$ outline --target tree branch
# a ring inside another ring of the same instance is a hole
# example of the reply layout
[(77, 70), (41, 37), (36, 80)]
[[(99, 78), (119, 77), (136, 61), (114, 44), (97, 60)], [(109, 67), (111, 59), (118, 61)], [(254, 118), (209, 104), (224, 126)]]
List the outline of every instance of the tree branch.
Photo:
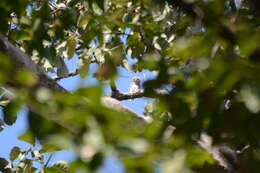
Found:
[[(138, 98), (145, 97), (145, 91), (142, 89), (141, 89), (138, 91), (134, 93), (129, 93), (131, 92), (126, 93), (120, 92), (116, 86), (114, 85), (115, 86), (111, 86), (111, 88), (112, 92), (111, 97), (116, 99), (120, 101), (125, 100), (133, 99)], [(170, 93), (168, 91), (164, 89), (159, 89), (161, 90), (156, 90), (154, 91), (156, 95), (166, 95)]]
[[(43, 87), (48, 88), (52, 90), (62, 92), (66, 92), (66, 91), (63, 87), (58, 84), (47, 75), (45, 74), (44, 70), (35, 64), (29, 56), (22, 51), (16, 46), (11, 43), (7, 38), (0, 33), (0, 52), (2, 52), (8, 58), (9, 58), (11, 63), (13, 63), (13, 64), (16, 69), (16, 71), (23, 69), (27, 69), (31, 71), (37, 75), (39, 79), (38, 80), (38, 84), (37, 82), (38, 87)], [(15, 85), (15, 82), (13, 81), (14, 77), (11, 77), (7, 82)]]
[[(62, 79), (63, 79), (76, 76), (79, 75), (79, 69), (77, 69), (73, 72), (69, 72), (66, 76), (57, 76), (52, 78), (53, 80), (58, 81)], [(98, 63), (96, 59), (97, 58), (94, 58), (90, 60), (89, 64), (96, 63)]]
[[(16, 71), (18, 71), (22, 69), (26, 69), (30, 70), (38, 76), (38, 81), (36, 87), (41, 88), (39, 87), (44, 87), (57, 92), (64, 92), (70, 94), (72, 94), (69, 92), (57, 83), (54, 79), (50, 78), (47, 74), (45, 74), (44, 70), (38, 66), (33, 62), (29, 56), (22, 51), (16, 46), (12, 43), (4, 36), (0, 33), (0, 52), (4, 54), (8, 58), (12, 61), (10, 61), (14, 66)], [(142, 117), (144, 116), (139, 115), (121, 103), (115, 98), (110, 97), (106, 96), (101, 97), (101, 102), (105, 107), (117, 110), (117, 111), (121, 111), (130, 113), (134, 117), (138, 119), (143, 120), (142, 122), (146, 122), (147, 123), (151, 121), (146, 118)], [(71, 132), (76, 133), (78, 130), (73, 128), (78, 126), (76, 126), (71, 124), (72, 123), (67, 123), (60, 120), (55, 117), (50, 117), (47, 115), (43, 115), (43, 112), (40, 111), (34, 103), (28, 103), (29, 105), (28, 104), (29, 109), (39, 114), (48, 119), (50, 119), (71, 131)], [(19, 89), (19, 86), (17, 86), (15, 80), (14, 82), (15, 77), (14, 76), (9, 78), (8, 84), (13, 86)], [(76, 75), (76, 73), (74, 73), (70, 75)], [(58, 80), (57, 77), (56, 80)]]
[[(45, 74), (44, 70), (42, 69), (33, 62), (30, 57), (23, 52), (17, 47), (10, 42), (6, 37), (0, 34), (0, 52), (10, 59), (17, 71), (21, 69), (28, 69), (35, 73), (39, 78), (37, 85), (37, 87), (45, 87), (51, 90), (59, 92), (63, 92), (71, 94), (54, 80)], [(122, 104), (119, 100), (122, 100), (138, 98), (145, 96), (144, 90), (141, 90), (135, 93), (121, 93), (114, 84), (112, 88), (112, 92), (111, 96), (104, 96), (101, 98), (101, 102), (105, 107), (117, 110), (118, 111), (127, 112), (134, 116), (133, 117), (138, 119), (145, 123), (149, 123), (153, 121), (153, 119), (149, 117), (143, 116), (136, 113), (132, 110)], [(223, 167), (228, 170), (233, 170), (233, 164), (236, 163), (237, 158), (236, 157), (231, 150), (224, 148), (219, 147), (217, 148), (212, 147), (210, 140), (209, 142), (202, 138), (196, 141), (201, 147), (213, 155), (214, 160), (215, 160)], [(46, 112), (46, 110), (41, 111), (41, 108), (37, 106), (37, 103), (32, 103), (31, 104), (29, 100), (28, 106), (31, 111), (38, 113), (45, 118), (52, 120), (63, 127), (76, 134), (80, 131), (76, 128), (74, 128), (78, 126), (72, 122), (65, 122), (60, 119), (54, 115), (46, 115), (42, 112)], [(168, 90), (155, 90), (154, 93), (161, 95), (168, 94)], [(16, 82), (11, 80), (15, 77), (10, 77), (9, 85)], [(231, 164), (230, 160), (233, 162)]]
[(66, 76), (57, 76), (52, 78), (53, 80), (58, 81), (62, 79), (76, 76), (79, 74), (79, 70), (77, 69), (73, 72), (68, 73)]

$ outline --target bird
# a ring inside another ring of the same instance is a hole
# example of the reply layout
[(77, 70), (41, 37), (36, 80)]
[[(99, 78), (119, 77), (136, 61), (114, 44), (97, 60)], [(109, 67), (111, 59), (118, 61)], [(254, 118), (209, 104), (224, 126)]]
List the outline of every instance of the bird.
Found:
[(141, 81), (140, 77), (136, 76), (135, 75), (132, 79), (132, 83), (131, 81), (129, 88), (129, 93), (135, 93), (141, 91)]

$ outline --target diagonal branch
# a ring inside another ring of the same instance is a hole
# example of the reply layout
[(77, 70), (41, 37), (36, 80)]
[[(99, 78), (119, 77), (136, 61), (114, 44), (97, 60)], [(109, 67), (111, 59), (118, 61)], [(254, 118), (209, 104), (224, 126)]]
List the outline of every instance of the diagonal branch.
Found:
[[(16, 46), (11, 43), (7, 38), (0, 33), (0, 52), (2, 52), (8, 59), (9, 57), (11, 64), (12, 62), (17, 71), (21, 69), (27, 69), (31, 71), (37, 75), (39, 79), (38, 80), (38, 84), (37, 82), (38, 87), (45, 87), (55, 91), (64, 92), (66, 92), (66, 90), (47, 75), (45, 73), (43, 69), (35, 64), (29, 56), (22, 51)], [(12, 85), (16, 83), (13, 81), (14, 77), (11, 78), (10, 77), (8, 83)]]
[[(38, 81), (36, 85), (37, 88), (44, 87), (57, 92), (62, 92), (70, 94), (72, 94), (57, 83), (54, 79), (50, 78), (47, 74), (45, 74), (44, 70), (38, 66), (33, 62), (29, 56), (22, 51), (16, 46), (12, 43), (4, 36), (0, 33), (0, 53), (2, 53), (7, 56), (5, 57), (11, 60), (10, 62), (14, 65), (16, 71), (18, 71), (22, 69), (26, 69), (30, 70), (38, 76)], [(129, 113), (135, 118), (142, 120), (142, 122), (146, 122), (146, 123), (150, 122), (127, 107), (125, 106), (121, 103), (115, 98), (110, 97), (106, 96), (101, 97), (101, 103), (106, 107), (119, 111), (127, 112)], [(53, 121), (69, 130), (73, 133), (77, 133), (79, 129), (74, 129), (69, 127), (77, 127), (76, 124), (72, 125), (71, 123), (64, 122), (55, 117), (54, 117), (47, 115), (43, 115), (43, 114), (36, 105), (36, 108), (34, 103), (28, 103), (28, 106), (32, 111), (37, 113), (41, 115), (45, 118), (53, 120)], [(16, 85), (16, 82), (12, 79), (16, 79), (14, 77), (10, 77), (8, 83), (10, 85), (15, 87), (19, 89), (19, 85)], [(76, 73), (75, 73), (71, 75), (76, 75)]]

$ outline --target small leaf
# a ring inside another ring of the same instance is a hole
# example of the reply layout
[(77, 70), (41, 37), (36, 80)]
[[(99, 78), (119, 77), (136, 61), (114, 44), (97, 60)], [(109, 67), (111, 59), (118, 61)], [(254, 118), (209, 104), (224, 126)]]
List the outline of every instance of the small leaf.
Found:
[(155, 48), (159, 50), (162, 50), (160, 45), (156, 42), (155, 41), (154, 46)]
[(90, 63), (88, 59), (82, 58), (80, 58), (78, 62), (78, 67), (79, 73), (81, 78), (83, 78), (88, 74), (89, 70), (89, 63)]
[(92, 4), (92, 8), (95, 14), (100, 15), (104, 14), (103, 13), (103, 10), (101, 9), (97, 3), (98, 2), (93, 2)]
[(56, 167), (64, 171), (64, 172), (68, 172), (69, 166), (68, 162), (64, 161), (58, 161), (54, 163), (53, 166), (54, 167)]
[(63, 173), (65, 172), (56, 167), (47, 167), (49, 168), (44, 168), (44, 173)]
[(17, 158), (20, 153), (20, 151), (21, 151), (19, 147), (13, 147), (11, 151), (10, 156), (9, 156), (11, 161), (13, 161)]
[(23, 133), (19, 138), (18, 136), (18, 139), (29, 143), (32, 145), (36, 144), (35, 143), (35, 138), (31, 131), (27, 130), (27, 131)]
[(96, 48), (94, 51), (95, 56), (98, 62), (102, 64), (103, 63), (105, 62), (104, 54), (102, 50), (100, 48)]
[(20, 108), (20, 106), (17, 102), (13, 101), (14, 102), (10, 102), (6, 107), (5, 106), (3, 110), (4, 116), (4, 121), (7, 125), (11, 125), (16, 121), (17, 117), (17, 112)]
[(212, 164), (214, 163), (214, 161), (209, 153), (205, 151), (200, 148), (196, 147), (193, 147), (188, 149), (187, 158), (187, 164), (191, 166), (192, 167), (198, 167), (203, 166), (206, 162)]
[(67, 41), (66, 48), (67, 46), (67, 55), (70, 60), (73, 56), (76, 48), (76, 38), (74, 37), (70, 37)]
[(132, 22), (133, 24), (137, 24), (140, 18), (140, 14), (137, 14), (133, 17)]
[(131, 67), (127, 59), (123, 59), (122, 62), (123, 62), (123, 66), (130, 72), (132, 71)]
[(242, 100), (250, 112), (257, 114), (260, 110), (260, 90), (257, 88), (249, 86), (243, 86), (240, 92), (240, 96), (241, 102)]
[(83, 28), (88, 25), (89, 21), (93, 18), (92, 17), (90, 14), (85, 14), (85, 15), (80, 17), (79, 20), (78, 25), (79, 27), (83, 27)]
[(11, 173), (11, 170), (8, 168), (7, 167), (9, 163), (6, 159), (2, 158), (0, 158), (0, 171), (2, 171), (4, 173)]
[(62, 58), (59, 58), (59, 66), (56, 68), (58, 68), (57, 71), (57, 75), (61, 77), (62, 77), (66, 76), (69, 72), (67, 66)]

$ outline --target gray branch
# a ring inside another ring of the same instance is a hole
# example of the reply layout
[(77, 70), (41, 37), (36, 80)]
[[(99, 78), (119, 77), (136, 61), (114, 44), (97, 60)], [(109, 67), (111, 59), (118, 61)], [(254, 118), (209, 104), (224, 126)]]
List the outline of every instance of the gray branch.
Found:
[[(132, 99), (139, 98), (147, 96), (145, 95), (145, 91), (142, 89), (141, 89), (138, 91), (133, 93), (129, 92), (125, 93), (124, 92), (120, 92), (116, 86), (112, 86), (111, 88), (112, 92), (111, 97), (116, 99), (120, 101), (125, 100), (126, 100)], [(154, 91), (155, 95), (159, 96), (160, 95), (165, 95), (169, 94), (169, 91), (164, 89), (159, 89)]]
[[(10, 59), (10, 62), (12, 62), (16, 71), (18, 71), (22, 69), (26, 69), (30, 70), (38, 76), (38, 81), (37, 85), (40, 87), (45, 87), (55, 91), (66, 92), (66, 91), (63, 87), (58, 84), (47, 75), (45, 74), (44, 70), (35, 64), (30, 57), (9, 41), (6, 37), (1, 34), (0, 35), (0, 52), (7, 56), (6, 57)], [(15, 85), (15, 82), (11, 80), (15, 78), (14, 77), (10, 77), (8, 82), (12, 85)]]

